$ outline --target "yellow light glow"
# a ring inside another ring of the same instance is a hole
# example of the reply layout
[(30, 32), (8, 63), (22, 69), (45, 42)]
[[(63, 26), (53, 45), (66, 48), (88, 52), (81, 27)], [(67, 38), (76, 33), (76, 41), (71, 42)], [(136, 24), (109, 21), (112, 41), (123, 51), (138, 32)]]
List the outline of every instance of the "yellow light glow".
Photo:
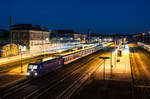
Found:
[(145, 34), (146, 33), (142, 33), (143, 37)]

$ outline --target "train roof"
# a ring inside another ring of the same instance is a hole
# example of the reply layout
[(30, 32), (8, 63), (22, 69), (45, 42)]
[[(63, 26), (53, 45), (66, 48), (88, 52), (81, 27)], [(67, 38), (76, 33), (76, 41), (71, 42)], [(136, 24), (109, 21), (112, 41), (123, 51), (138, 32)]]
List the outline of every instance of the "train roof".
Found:
[[(69, 52), (65, 53), (59, 54), (60, 56), (64, 56), (72, 54), (78, 52), (88, 49), (90, 49), (94, 47), (94, 46), (95, 45), (91, 46), (81, 49)], [(110, 45), (111, 44), (113, 43), (107, 43), (106, 46)]]
[(49, 57), (41, 59), (36, 60), (30, 63), (31, 64), (39, 64), (46, 61), (56, 59), (61, 57), (51, 56), (53, 57)]
[(73, 51), (65, 53), (59, 54), (60, 56), (64, 56), (69, 55), (73, 53), (79, 52), (84, 50), (94, 48), (92, 47), (88, 47), (86, 48), (85, 48)]

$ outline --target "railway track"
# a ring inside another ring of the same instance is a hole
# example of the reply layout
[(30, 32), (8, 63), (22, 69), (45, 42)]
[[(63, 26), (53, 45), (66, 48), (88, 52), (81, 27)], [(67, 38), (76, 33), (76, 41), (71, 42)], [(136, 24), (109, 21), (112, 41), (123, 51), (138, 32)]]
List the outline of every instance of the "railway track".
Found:
[(68, 99), (72, 97), (74, 93), (78, 91), (79, 89), (80, 91), (80, 88), (83, 84), (84, 86), (85, 81), (87, 81), (90, 76), (100, 67), (98, 66), (101, 65), (102, 65), (103, 61), (101, 61), (99, 65), (96, 66), (95, 68), (91, 69), (90, 69), (85, 73), (80, 76), (77, 80), (75, 80), (73, 84), (72, 84), (60, 94), (55, 98), (58, 99), (63, 99), (67, 98)]
[(139, 46), (140, 51), (141, 49), (143, 53), (149, 58), (150, 58), (150, 52), (149, 52), (146, 50), (140, 47)]
[(1, 92), (0, 97), (0, 98), (4, 98), (14, 93), (15, 92), (19, 91), (21, 89), (25, 88), (30, 82), (31, 81), (26, 79), (24, 80), (19, 82), (13, 85), (12, 85), (0, 90), (0, 94)]
[[(15, 68), (19, 67), (21, 63), (20, 64), (21, 59), (21, 57), (19, 60), (5, 64), (1, 64), (3, 65), (0, 64), (0, 75), (1, 74), (5, 73)], [(50, 56), (51, 55), (40, 55), (38, 56), (34, 56), (31, 58), (26, 59), (22, 59), (22, 65), (24, 65), (31, 62), (36, 60), (39, 59), (46, 58)]]
[[(32, 98), (36, 99), (39, 98), (43, 98), (43, 95), (44, 95), (45, 98), (47, 98), (48, 95), (50, 98), (51, 95), (51, 98), (56, 98), (58, 99), (67, 98), (65, 97), (69, 98), (73, 93), (74, 91), (75, 93), (75, 89), (79, 89), (78, 88), (84, 81), (83, 79), (85, 79), (85, 81), (88, 77), (84, 78), (87, 75), (89, 75), (93, 73), (87, 74), (92, 70), (87, 67), (89, 66), (87, 66), (85, 67), (80, 68), (75, 71), (74, 71), (69, 75), (65, 76), (63, 79), (59, 80), (55, 83), (51, 85), (52, 84), (49, 84), (38, 90), (37, 90), (34, 92), (25, 97), (26, 99), (30, 99)], [(101, 59), (101, 65), (103, 61)], [(43, 94), (48, 94), (47, 96), (46, 96)], [(54, 92), (58, 92), (57, 94)], [(83, 80), (83, 82), (81, 81)], [(59, 90), (60, 89), (62, 90)], [(57, 90), (59, 91), (56, 91)]]
[[(146, 75), (148, 74), (144, 72), (146, 72), (144, 68), (143, 69), (143, 65), (142, 62), (139, 62), (143, 60), (146, 65), (146, 66), (150, 66), (150, 62), (146, 59), (148, 59), (148, 56), (144, 54), (147, 54), (145, 53), (140, 50), (136, 48), (135, 50), (135, 48), (131, 48), (130, 50), (131, 54), (130, 53), (131, 64), (132, 74), (133, 88), (134, 98), (137, 99), (149, 99), (150, 95), (150, 86), (149, 88), (150, 84), (150, 78)], [(138, 54), (139, 56), (138, 58), (137, 53), (140, 53)], [(140, 56), (140, 61), (139, 59)]]
[[(95, 56), (90, 55), (90, 57), (85, 59), (87, 60), (86, 61), (81, 63), (82, 62), (79, 62), (71, 66), (67, 66), (70, 67), (60, 71), (62, 72), (58, 74), (59, 73), (51, 73), (51, 75), (46, 75), (46, 76), (39, 79), (37, 79), (31, 82), (29, 81), (20, 83), (19, 85), (17, 84), (12, 87), (9, 88), (2, 92), (1, 98), (11, 98), (16, 96), (20, 98), (30, 98), (34, 96), (37, 96), (38, 97), (40, 96), (43, 95), (38, 93), (42, 91), (43, 93), (43, 89), (46, 90), (45, 88), (48, 88), (50, 85), (50, 88), (59, 84), (63, 81), (66, 81), (63, 79), (66, 79), (70, 77), (73, 78), (72, 74), (74, 73), (72, 72), (78, 71), (83, 66), (93, 59), (94, 58), (98, 56), (99, 54)], [(43, 87), (38, 87), (40, 86), (39, 82), (41, 82), (45, 83), (50, 82), (47, 85)], [(50, 80), (49, 78), (48, 80), (49, 76), (53, 77)], [(75, 77), (78, 77), (79, 75), (78, 76), (76, 75)], [(37, 95), (38, 94), (39, 94), (39, 96)], [(72, 68), (73, 67), (75, 68)], [(83, 71), (84, 73), (84, 70)]]

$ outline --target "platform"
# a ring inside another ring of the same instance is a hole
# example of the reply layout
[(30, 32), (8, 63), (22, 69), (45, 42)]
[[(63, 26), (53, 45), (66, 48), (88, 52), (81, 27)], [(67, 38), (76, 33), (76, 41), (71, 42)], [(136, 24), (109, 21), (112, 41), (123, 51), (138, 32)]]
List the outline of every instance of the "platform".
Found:
[(23, 65), (23, 73), (21, 73), (21, 67), (18, 67), (11, 70), (9, 72), (3, 73), (0, 74), (0, 88), (4, 87), (11, 84), (15, 83), (22, 80), (26, 79), (27, 63), (24, 67)]
[[(129, 56), (129, 48), (127, 45), (122, 51), (122, 56), (118, 56), (116, 52), (113, 52), (112, 55), (112, 66), (113, 64), (112, 73), (112, 77), (111, 74), (111, 60), (109, 59), (108, 58), (105, 62), (105, 80), (104, 77), (104, 64), (101, 65), (93, 75), (89, 81), (87, 81), (87, 85), (86, 83), (84, 87), (83, 87), (81, 91), (79, 91), (77, 95), (73, 98), (78, 99), (131, 99), (132, 97), (131, 77), (130, 59)], [(119, 62), (117, 62), (117, 59), (121, 61)]]

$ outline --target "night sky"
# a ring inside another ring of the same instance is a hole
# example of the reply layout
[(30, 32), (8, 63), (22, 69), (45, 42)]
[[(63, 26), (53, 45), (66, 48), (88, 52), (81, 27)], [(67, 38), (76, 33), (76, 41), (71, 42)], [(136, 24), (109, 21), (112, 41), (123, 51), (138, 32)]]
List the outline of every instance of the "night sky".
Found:
[(0, 3), (0, 28), (3, 29), (8, 29), (9, 23), (9, 16), (13, 16), (13, 24), (28, 24), (41, 25), (50, 29), (55, 29), (57, 23), (59, 29), (73, 29), (78, 32), (87, 32), (88, 27), (90, 28), (92, 32), (103, 33), (134, 33), (145, 32), (149, 30), (150, 30), (150, 0), (1, 0)]

